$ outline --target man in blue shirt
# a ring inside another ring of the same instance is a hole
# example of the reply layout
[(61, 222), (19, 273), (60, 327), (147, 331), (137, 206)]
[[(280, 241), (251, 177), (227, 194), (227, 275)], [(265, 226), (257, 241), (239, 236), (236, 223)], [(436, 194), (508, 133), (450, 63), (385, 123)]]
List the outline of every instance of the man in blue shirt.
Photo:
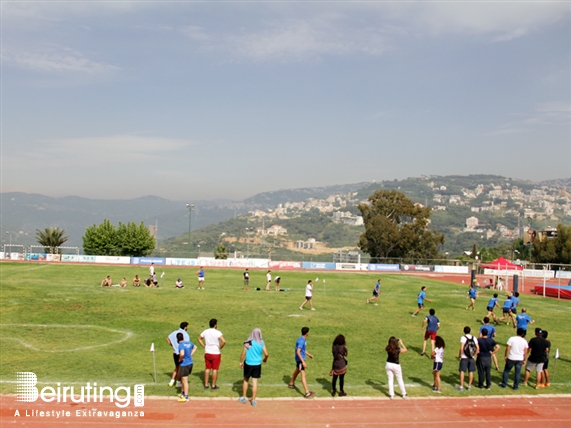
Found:
[(421, 326), (421, 330), (424, 328), (425, 324), (427, 325), (424, 337), (423, 347), (422, 351), (421, 356), (425, 355), (426, 345), (428, 338), (432, 339), (431, 340), (431, 352), (434, 352), (435, 346), (436, 334), (439, 328), (440, 328), (440, 324), (439, 320), (435, 315), (435, 309), (431, 308), (429, 311), (429, 315), (425, 317)]
[[(483, 332), (484, 328), (488, 331), (487, 336), (489, 339), (493, 339), (496, 335), (496, 330), (494, 326), (490, 324), (489, 325), (490, 320), (487, 316), (482, 320), (484, 323), (484, 325), (480, 327), (480, 331), (479, 338), (480, 338), (484, 337)], [(499, 366), (496, 354), (492, 352), (491, 356), (495, 366), (495, 370), (499, 370)]]
[(193, 363), (192, 356), (196, 350), (196, 346), (189, 341), (185, 341), (183, 333), (177, 333), (177, 339), (179, 351), (179, 372), (182, 382), (181, 395), (180, 393), (178, 402), (188, 402), (188, 376), (192, 373)]
[(426, 288), (424, 285), (422, 288), (421, 286), (421, 291), (418, 295), (417, 300), (418, 308), (412, 315), (414, 318), (424, 307), (424, 301), (426, 301), (432, 303), (432, 300), (427, 299), (426, 296)]
[(511, 310), (512, 316), (513, 316), (517, 315), (517, 306), (519, 305), (520, 301), (519, 296), (519, 292), (515, 292), (512, 296), (511, 300), (512, 302), (512, 306)]
[(487, 305), (487, 309), (488, 313), (487, 313), (486, 317), (492, 317), (495, 322), (497, 321), (497, 318), (494, 312), (494, 308), (496, 307), (501, 308), (501, 307), (498, 303), (498, 295), (496, 292), (491, 299), (489, 301)]
[(471, 302), (466, 309), (467, 310), (469, 310), (471, 307), (474, 312), (475, 308), (475, 303), (477, 296), (477, 292), (476, 288), (474, 284), (471, 284), (470, 288), (468, 292), (469, 297)]
[(511, 295), (507, 295), (506, 301), (503, 303), (502, 308), (503, 315), (500, 319), (496, 320), (496, 324), (498, 324), (506, 319), (508, 319), (507, 324), (508, 326), (510, 324), (510, 320), (512, 320), (511, 312), (512, 304), (511, 299)]
[[(523, 329), (526, 334), (527, 330), (528, 324), (533, 324), (534, 320), (531, 319), (527, 313), (527, 312), (526, 308), (522, 308), (522, 313), (517, 315), (516, 316), (514, 320), (514, 328), (519, 328)], [(525, 337), (525, 333), (523, 337)]]
[(373, 296), (371, 299), (367, 299), (367, 304), (374, 300), (375, 302), (375, 306), (378, 306), (378, 302), (380, 295), (380, 293), (381, 279), (378, 279), (378, 280), (374, 287), (373, 292)]
[(182, 322), (179, 329), (172, 332), (166, 339), (167, 343), (172, 347), (173, 351), (173, 358), (175, 365), (175, 370), (173, 371), (169, 386), (173, 387), (177, 379), (177, 387), (180, 386), (179, 365), (180, 367), (179, 356), (179, 348), (177, 338), (177, 334), (179, 333), (183, 334), (184, 341), (190, 341), (187, 330), (189, 323), (187, 322)]
[(309, 391), (307, 386), (306, 375), (306, 367), (307, 369), (306, 356), (313, 359), (313, 355), (306, 351), (306, 342), (309, 332), (309, 327), (303, 327), (301, 330), (301, 336), (297, 339), (295, 347), (295, 357), (296, 367), (293, 374), (288, 386), (291, 390), (296, 388), (294, 384), (297, 377), (300, 372), (305, 393), (305, 398), (309, 398), (313, 397), (316, 393)]

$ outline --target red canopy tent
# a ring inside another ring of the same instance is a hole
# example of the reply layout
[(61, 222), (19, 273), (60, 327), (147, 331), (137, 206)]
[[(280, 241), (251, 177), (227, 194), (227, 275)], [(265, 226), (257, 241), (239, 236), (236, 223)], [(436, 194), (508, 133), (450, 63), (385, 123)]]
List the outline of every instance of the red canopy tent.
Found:
[(488, 269), (503, 270), (516, 270), (520, 271), (524, 269), (520, 266), (510, 262), (503, 257), (501, 257), (496, 260), (492, 262), (483, 264), (481, 264), (481, 267)]

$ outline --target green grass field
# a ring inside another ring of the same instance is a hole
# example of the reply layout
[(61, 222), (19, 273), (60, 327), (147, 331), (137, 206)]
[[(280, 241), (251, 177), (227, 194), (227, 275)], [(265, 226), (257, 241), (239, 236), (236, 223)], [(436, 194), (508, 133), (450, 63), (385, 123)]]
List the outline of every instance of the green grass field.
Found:
[[(387, 396), (384, 346), (391, 335), (401, 337), (410, 351), (400, 359), (409, 396), (431, 395), (432, 360), (420, 356), (423, 338), (422, 319), (433, 306), (441, 322), (440, 334), (447, 343), (442, 379), (444, 395), (459, 396), (453, 387), (458, 384), (458, 349), (463, 327), (468, 324), (477, 333), (491, 292), (485, 290), (478, 299), (476, 312), (467, 311), (466, 286), (396, 274), (273, 271), (282, 277), (282, 286), (287, 292), (253, 291), (265, 287), (265, 271), (251, 271), (251, 291), (242, 291), (242, 270), (206, 269), (205, 291), (196, 290), (196, 268), (157, 268), (158, 273), (166, 272), (159, 289), (137, 288), (99, 288), (100, 281), (109, 273), (117, 284), (121, 277), (148, 276), (147, 267), (70, 265), (2, 262), (0, 266), (1, 296), (0, 391), (15, 394), (15, 371), (34, 371), (41, 383), (97, 382), (101, 385), (132, 385), (144, 382), (147, 395), (172, 395), (175, 391), (167, 386), (172, 370), (172, 351), (164, 339), (183, 321), (188, 321), (191, 340), (197, 345), (196, 337), (207, 327), (210, 318), (215, 318), (228, 343), (223, 350), (218, 391), (206, 391), (201, 387), (204, 370), (202, 347), (196, 352), (194, 370), (189, 379), (191, 395), (238, 397), (242, 380), (239, 359), (243, 343), (253, 328), (261, 327), (270, 356), (260, 381), (259, 397), (301, 396), (301, 392), (287, 389), (286, 385), (294, 369), (294, 345), (302, 326), (309, 326), (308, 351), (316, 357), (308, 362), (308, 383), (317, 396), (330, 396), (331, 343), (337, 334), (345, 334), (349, 351), (345, 390), (350, 396)], [(493, 391), (472, 390), (471, 395), (504, 394), (569, 393), (570, 389), (571, 359), (571, 302), (524, 295), (521, 304), (540, 327), (549, 331), (553, 349), (550, 370), (554, 379), (550, 388), (538, 392), (529, 387), (514, 391), (497, 387), (502, 372), (493, 371)], [(314, 296), (315, 311), (299, 310), (307, 280), (316, 278)], [(416, 305), (416, 296), (422, 284), (428, 287), (428, 297), (433, 301), (416, 319), (410, 316)], [(379, 307), (365, 304), (378, 277), (384, 279)], [(513, 328), (501, 325), (496, 339), (502, 346), (499, 356), (502, 370), (505, 342), (514, 332)], [(153, 360), (148, 348), (155, 342), (158, 384), (153, 384)], [(187, 288), (177, 291), (173, 285), (177, 277), (182, 277)], [(560, 349), (561, 359), (554, 363), (555, 347)]]

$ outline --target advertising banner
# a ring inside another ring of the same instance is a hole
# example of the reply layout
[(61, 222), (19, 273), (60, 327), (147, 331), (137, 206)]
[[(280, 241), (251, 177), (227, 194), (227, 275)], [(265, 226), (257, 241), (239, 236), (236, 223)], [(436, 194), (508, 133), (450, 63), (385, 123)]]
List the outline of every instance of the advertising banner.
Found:
[[(522, 275), (525, 277), (545, 278), (547, 279), (554, 278), (554, 271), (550, 270), (541, 270), (525, 269), (522, 271), (517, 272), (517, 274)], [(497, 271), (496, 275), (505, 275), (505, 271)]]
[(46, 254), (46, 261), (60, 261), (60, 254)]
[(367, 269), (371, 271), (399, 271), (400, 269), (400, 265), (398, 264), (367, 264)]
[(470, 272), (470, 270), (469, 266), (445, 266), (438, 265), (434, 266), (434, 271), (440, 273), (449, 273), (466, 274)]
[(335, 270), (336, 267), (334, 262), (302, 262), (302, 269), (316, 269), (331, 270)]
[(361, 268), (361, 264), (359, 263), (336, 263), (335, 265), (335, 269), (338, 270), (367, 270), (367, 265), (363, 265), (364, 269)]
[(96, 256), (88, 255), (80, 255), (79, 258), (79, 262), (88, 263), (95, 263), (96, 261)]
[(166, 263), (166, 259), (164, 258), (152, 257), (131, 257), (130, 260), (130, 264), (141, 265), (151, 265), (149, 264), (153, 263), (156, 265), (165, 265)]
[(429, 272), (433, 271), (433, 266), (429, 265), (416, 265), (402, 264), (401, 266), (401, 270), (407, 272)]
[(571, 271), (564, 271), (558, 270), (560, 271), (556, 271), (556, 275), (555, 276), (556, 278), (569, 279), (571, 278)]
[(131, 258), (130, 257), (108, 256), (95, 256), (95, 262), (97, 263), (114, 264), (130, 264), (131, 260)]
[(63, 254), (62, 256), (61, 254), (61, 261), (64, 262), (78, 262), (80, 256), (78, 255)]
[(301, 269), (303, 263), (299, 262), (279, 261), (270, 261), (269, 264), (269, 268), (272, 269), (286, 270), (289, 269)]
[(46, 261), (46, 254), (36, 253), (27, 253), (26, 256), (26, 260), (35, 261)]

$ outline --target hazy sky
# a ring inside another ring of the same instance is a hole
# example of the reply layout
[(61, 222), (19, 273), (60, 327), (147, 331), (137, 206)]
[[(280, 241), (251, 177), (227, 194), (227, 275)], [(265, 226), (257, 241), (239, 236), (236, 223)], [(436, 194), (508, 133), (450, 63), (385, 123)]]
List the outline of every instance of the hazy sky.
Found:
[(277, 1), (224, 2), (112, 1), (2, 2), (2, 191), (25, 191), (55, 196), (76, 195), (97, 198), (131, 198), (152, 194), (171, 199), (190, 200), (221, 198), (241, 199), (262, 191), (390, 179), (432, 174), (493, 174), (535, 180), (571, 177), (571, 2), (437, 2)]

